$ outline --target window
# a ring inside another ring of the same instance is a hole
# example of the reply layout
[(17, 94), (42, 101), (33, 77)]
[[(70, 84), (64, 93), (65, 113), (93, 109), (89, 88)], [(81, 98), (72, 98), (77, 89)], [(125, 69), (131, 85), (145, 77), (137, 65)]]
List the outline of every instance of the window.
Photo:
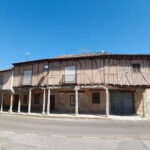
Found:
[(34, 104), (40, 104), (40, 95), (35, 95), (34, 98)]
[(24, 85), (28, 85), (32, 83), (32, 70), (25, 70), (24, 73)]
[(134, 72), (140, 72), (140, 64), (132, 64), (133, 73)]
[(50, 64), (46, 63), (44, 65), (44, 70), (48, 70), (49, 69), (49, 65)]
[(24, 95), (23, 99), (23, 103), (26, 104), (27, 104), (27, 102), (28, 96), (26, 95)]
[(75, 77), (76, 69), (76, 67), (74, 66), (67, 66), (69, 67), (65, 67), (65, 80), (64, 78), (66, 84), (67, 83), (75, 83), (75, 79), (76, 75)]
[(95, 104), (100, 104), (100, 94), (98, 93), (92, 93), (92, 103)]
[(0, 85), (4, 84), (3, 83), (3, 75), (0, 75)]
[(0, 85), (3, 85), (3, 75), (0, 75)]
[(70, 106), (75, 106), (75, 95), (71, 95), (70, 98)]

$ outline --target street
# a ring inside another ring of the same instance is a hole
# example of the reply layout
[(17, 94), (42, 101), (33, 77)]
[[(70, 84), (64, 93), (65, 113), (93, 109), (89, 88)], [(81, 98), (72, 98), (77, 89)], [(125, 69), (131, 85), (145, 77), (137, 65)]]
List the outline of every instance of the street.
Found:
[(143, 121), (145, 120), (137, 121), (103, 120), (81, 119), (56, 119), (33, 117), (20, 116), (14, 115), (0, 114), (0, 150), (10, 149), (15, 150), (33, 149), (46, 150), (96, 150), (125, 150), (127, 149), (146, 150), (150, 149), (150, 121)]

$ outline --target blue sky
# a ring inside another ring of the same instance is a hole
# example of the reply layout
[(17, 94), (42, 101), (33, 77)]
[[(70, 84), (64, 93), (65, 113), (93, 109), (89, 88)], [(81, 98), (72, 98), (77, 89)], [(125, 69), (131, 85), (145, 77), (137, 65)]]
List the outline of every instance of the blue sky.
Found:
[(0, 49), (1, 53), (0, 58), (0, 69), (10, 67), (12, 62), (25, 61), (27, 56), (25, 54), (28, 50), (30, 53), (29, 60), (34, 59), (45, 58), (63, 54), (78, 53), (87, 51), (92, 52), (104, 50), (104, 51), (114, 53), (150, 53), (150, 0), (0, 0)]

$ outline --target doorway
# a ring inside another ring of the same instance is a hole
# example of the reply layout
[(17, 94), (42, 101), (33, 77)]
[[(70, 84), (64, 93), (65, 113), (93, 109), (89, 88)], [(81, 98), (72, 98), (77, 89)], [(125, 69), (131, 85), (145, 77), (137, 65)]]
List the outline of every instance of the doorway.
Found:
[(55, 95), (51, 95), (50, 98), (50, 111), (54, 111), (55, 109)]
[(114, 114), (119, 114), (123, 115), (128, 114), (126, 115), (132, 114), (134, 113), (134, 109), (133, 98), (133, 93), (131, 92), (111, 92), (111, 112)]
[(18, 108), (19, 95), (15, 95), (14, 100), (13, 111), (15, 111), (16, 112)]

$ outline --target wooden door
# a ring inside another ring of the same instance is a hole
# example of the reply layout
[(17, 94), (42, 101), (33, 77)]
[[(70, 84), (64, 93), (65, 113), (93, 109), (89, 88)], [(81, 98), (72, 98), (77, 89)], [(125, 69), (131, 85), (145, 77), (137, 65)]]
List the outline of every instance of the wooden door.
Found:
[(134, 113), (133, 100), (133, 93), (131, 92), (111, 92), (111, 112), (114, 114), (132, 114)]

